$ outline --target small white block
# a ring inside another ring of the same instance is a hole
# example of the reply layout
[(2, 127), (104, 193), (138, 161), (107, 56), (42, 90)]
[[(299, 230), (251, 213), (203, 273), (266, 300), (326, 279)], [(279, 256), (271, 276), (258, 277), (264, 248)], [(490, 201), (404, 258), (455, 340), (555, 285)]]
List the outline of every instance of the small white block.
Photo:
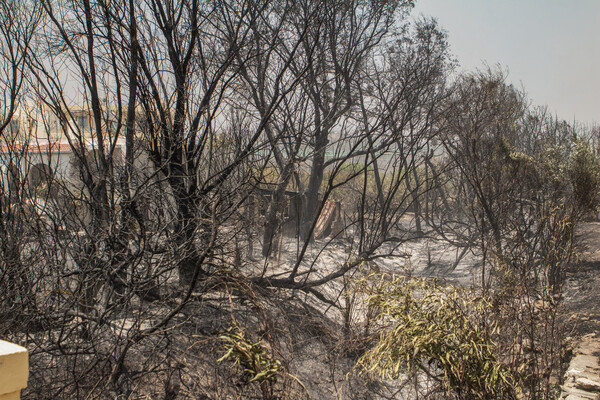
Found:
[(26, 387), (29, 373), (28, 354), (26, 349), (18, 345), (0, 340), (0, 400), (9, 399), (18, 399), (20, 391)]

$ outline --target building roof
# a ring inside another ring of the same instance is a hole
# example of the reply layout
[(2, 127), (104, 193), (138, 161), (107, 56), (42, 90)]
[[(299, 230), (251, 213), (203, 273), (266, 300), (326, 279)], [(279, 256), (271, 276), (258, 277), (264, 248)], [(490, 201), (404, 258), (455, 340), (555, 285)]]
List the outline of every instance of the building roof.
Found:
[(72, 147), (69, 143), (53, 142), (48, 143), (28, 143), (24, 144), (20, 143), (6, 143), (0, 145), (0, 153), (29, 152), (41, 153), (44, 152), (62, 153), (67, 152), (72, 152)]

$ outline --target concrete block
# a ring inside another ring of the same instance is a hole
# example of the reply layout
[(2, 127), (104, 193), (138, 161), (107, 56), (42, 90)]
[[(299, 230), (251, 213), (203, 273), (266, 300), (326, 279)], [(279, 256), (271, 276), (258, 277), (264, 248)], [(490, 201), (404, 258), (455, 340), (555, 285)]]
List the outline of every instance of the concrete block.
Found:
[(26, 349), (18, 345), (0, 340), (0, 400), (18, 400), (22, 389), (26, 388), (29, 373), (28, 354)]

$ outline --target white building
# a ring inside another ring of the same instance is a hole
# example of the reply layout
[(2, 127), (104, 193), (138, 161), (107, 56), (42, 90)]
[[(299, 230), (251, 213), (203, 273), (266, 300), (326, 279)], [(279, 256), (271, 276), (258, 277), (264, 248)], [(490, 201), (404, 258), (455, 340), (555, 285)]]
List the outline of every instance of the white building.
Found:
[[(24, 103), (16, 111), (10, 123), (0, 135), (0, 186), (5, 194), (16, 193), (18, 189), (33, 191), (45, 184), (56, 182), (69, 189), (81, 188), (80, 169), (81, 153), (88, 157), (88, 165), (93, 166), (96, 162), (95, 156), (97, 152), (93, 135), (93, 120), (89, 108), (85, 106), (72, 106), (64, 113), (64, 117), (60, 118), (46, 106), (33, 103)], [(124, 146), (118, 141), (113, 156), (116, 161), (121, 160)], [(105, 132), (109, 138), (112, 126), (110, 118), (106, 118)], [(106, 107), (109, 112), (112, 108)]]

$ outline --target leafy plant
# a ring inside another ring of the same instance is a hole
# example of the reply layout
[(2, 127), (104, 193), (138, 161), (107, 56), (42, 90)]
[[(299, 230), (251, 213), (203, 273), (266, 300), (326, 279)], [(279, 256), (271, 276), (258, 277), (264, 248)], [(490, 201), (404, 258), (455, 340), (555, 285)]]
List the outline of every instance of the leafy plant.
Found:
[(375, 345), (358, 360), (358, 365), (364, 373), (376, 375), (386, 379), (397, 379), (405, 373), (421, 371), (442, 384), (445, 389), (454, 393), (459, 399), (515, 399), (519, 390), (518, 385), (507, 367), (496, 356), (496, 346), (492, 338), (495, 328), (485, 316), (491, 305), (485, 298), (472, 296), (469, 291), (451, 286), (441, 286), (436, 280), (400, 277), (384, 273), (375, 273), (358, 280), (356, 288), (364, 297), (369, 308), (376, 310), (376, 321), (380, 326), (380, 332)]
[(247, 383), (255, 382), (259, 383), (268, 382), (275, 382), (278, 374), (282, 372), (283, 368), (279, 360), (274, 359), (266, 348), (260, 342), (251, 342), (245, 335), (242, 329), (234, 325), (226, 330), (226, 332), (219, 336), (223, 343), (224, 355), (218, 359), (218, 363), (228, 360), (241, 367), (247, 379)]

